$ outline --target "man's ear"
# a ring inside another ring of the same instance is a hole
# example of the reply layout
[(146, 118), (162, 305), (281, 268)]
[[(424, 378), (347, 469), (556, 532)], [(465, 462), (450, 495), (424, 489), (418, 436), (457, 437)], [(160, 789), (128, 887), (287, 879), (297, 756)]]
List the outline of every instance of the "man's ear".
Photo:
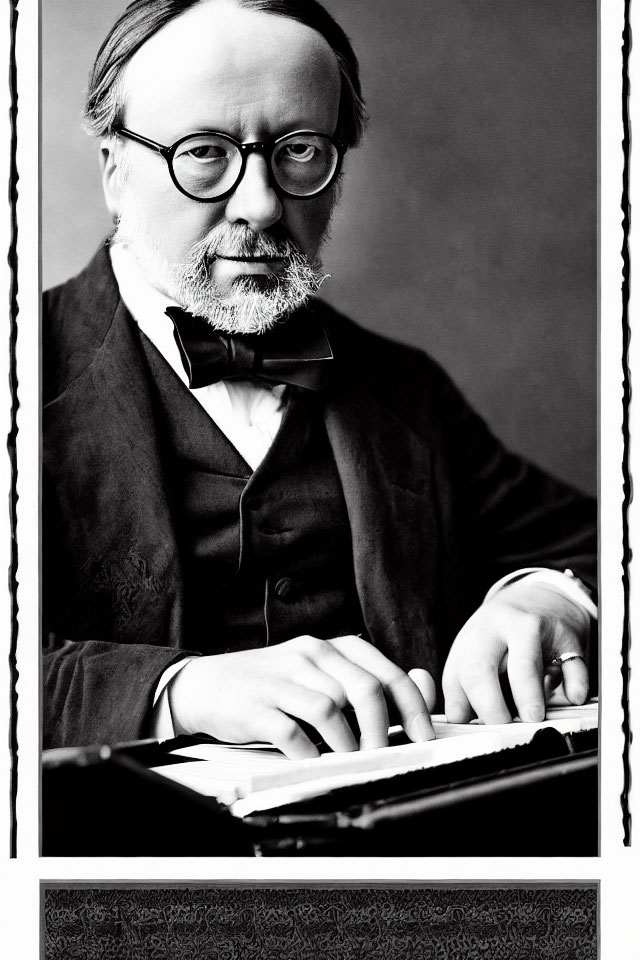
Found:
[(120, 167), (122, 146), (115, 136), (111, 136), (103, 139), (100, 146), (100, 162), (102, 174), (103, 191), (107, 208), (114, 222), (120, 217), (120, 203), (122, 179)]

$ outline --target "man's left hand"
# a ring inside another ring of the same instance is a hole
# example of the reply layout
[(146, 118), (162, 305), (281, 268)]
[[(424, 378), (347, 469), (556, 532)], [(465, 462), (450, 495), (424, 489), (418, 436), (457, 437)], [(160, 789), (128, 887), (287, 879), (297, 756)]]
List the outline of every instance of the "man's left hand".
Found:
[[(549, 673), (552, 660), (564, 653), (583, 654), (590, 625), (588, 613), (553, 586), (523, 579), (503, 588), (473, 614), (456, 637), (444, 668), (443, 683), (446, 716), (449, 722), (466, 723), (476, 716), (486, 724), (504, 723), (513, 720), (501, 687), (501, 679), (507, 678), (518, 715), (522, 721), (537, 722), (545, 718), (546, 696), (551, 688)], [(565, 703), (583, 704), (588, 696), (588, 669), (583, 659), (572, 659), (562, 664), (561, 673), (556, 669), (556, 679), (561, 680)]]

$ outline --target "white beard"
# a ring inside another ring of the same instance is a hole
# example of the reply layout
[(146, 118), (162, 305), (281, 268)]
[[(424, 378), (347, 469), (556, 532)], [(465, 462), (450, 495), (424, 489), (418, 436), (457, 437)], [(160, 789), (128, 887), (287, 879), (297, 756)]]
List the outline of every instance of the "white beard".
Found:
[[(231, 334), (251, 334), (264, 332), (302, 306), (317, 291), (325, 278), (318, 273), (319, 263), (311, 264), (289, 239), (276, 239), (267, 233), (258, 233), (245, 226), (223, 222), (215, 227), (207, 237), (192, 247), (186, 262), (172, 262), (162, 253), (152, 233), (145, 226), (130, 197), (111, 244), (121, 244), (133, 253), (148, 282), (171, 298), (191, 314), (205, 318), (214, 329)], [(210, 267), (218, 251), (228, 256), (265, 256), (284, 259), (279, 275), (246, 275), (233, 281), (228, 291), (221, 291), (210, 278)]]

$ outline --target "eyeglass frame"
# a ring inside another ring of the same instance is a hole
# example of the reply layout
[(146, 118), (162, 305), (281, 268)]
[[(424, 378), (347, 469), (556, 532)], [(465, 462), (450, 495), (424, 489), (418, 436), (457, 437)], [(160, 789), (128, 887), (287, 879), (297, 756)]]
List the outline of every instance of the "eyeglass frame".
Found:
[[(259, 153), (265, 157), (270, 182), (274, 190), (280, 195), (294, 199), (303, 200), (315, 198), (325, 192), (335, 181), (339, 175), (347, 148), (344, 144), (329, 135), (309, 130), (296, 130), (274, 140), (240, 143), (228, 134), (215, 130), (201, 130), (182, 137), (169, 146), (164, 145), (136, 133), (125, 127), (121, 127), (114, 131), (116, 136), (121, 136), (154, 150), (166, 161), (172, 181), (178, 190), (187, 197), (198, 202), (208, 203), (219, 202), (228, 198), (237, 189), (245, 174), (248, 154)], [(175, 174), (173, 163), (174, 156), (180, 146), (194, 137), (215, 135), (231, 143), (239, 149), (241, 157), (241, 164), (237, 178), (232, 187), (221, 194), (211, 198), (199, 197), (189, 193), (179, 182)], [(328, 182), (318, 190), (310, 194), (294, 194), (281, 187), (275, 178), (271, 163), (274, 152), (278, 144), (292, 137), (305, 135), (319, 137), (329, 141), (337, 149), (337, 160), (336, 167)]]

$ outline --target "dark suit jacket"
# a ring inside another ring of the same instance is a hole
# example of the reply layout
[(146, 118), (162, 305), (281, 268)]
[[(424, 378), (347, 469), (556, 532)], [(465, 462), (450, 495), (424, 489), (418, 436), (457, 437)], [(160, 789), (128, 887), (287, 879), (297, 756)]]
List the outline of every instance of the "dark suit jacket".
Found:
[[(43, 471), (44, 746), (132, 739), (144, 735), (153, 691), (164, 669), (185, 654), (182, 637), (183, 581), (163, 466), (163, 437), (155, 422), (149, 387), (135, 328), (120, 298), (105, 248), (79, 276), (46, 295), (43, 338), (44, 360)], [(326, 392), (326, 427), (339, 471), (351, 525), (356, 583), (366, 626), (372, 641), (405, 669), (422, 664), (438, 677), (453, 636), (493, 582), (509, 571), (529, 565), (569, 568), (593, 586), (596, 574), (595, 511), (593, 503), (504, 450), (435, 362), (420, 352), (366, 332), (318, 301), (310, 307), (323, 315), (336, 356), (331, 383)]]

